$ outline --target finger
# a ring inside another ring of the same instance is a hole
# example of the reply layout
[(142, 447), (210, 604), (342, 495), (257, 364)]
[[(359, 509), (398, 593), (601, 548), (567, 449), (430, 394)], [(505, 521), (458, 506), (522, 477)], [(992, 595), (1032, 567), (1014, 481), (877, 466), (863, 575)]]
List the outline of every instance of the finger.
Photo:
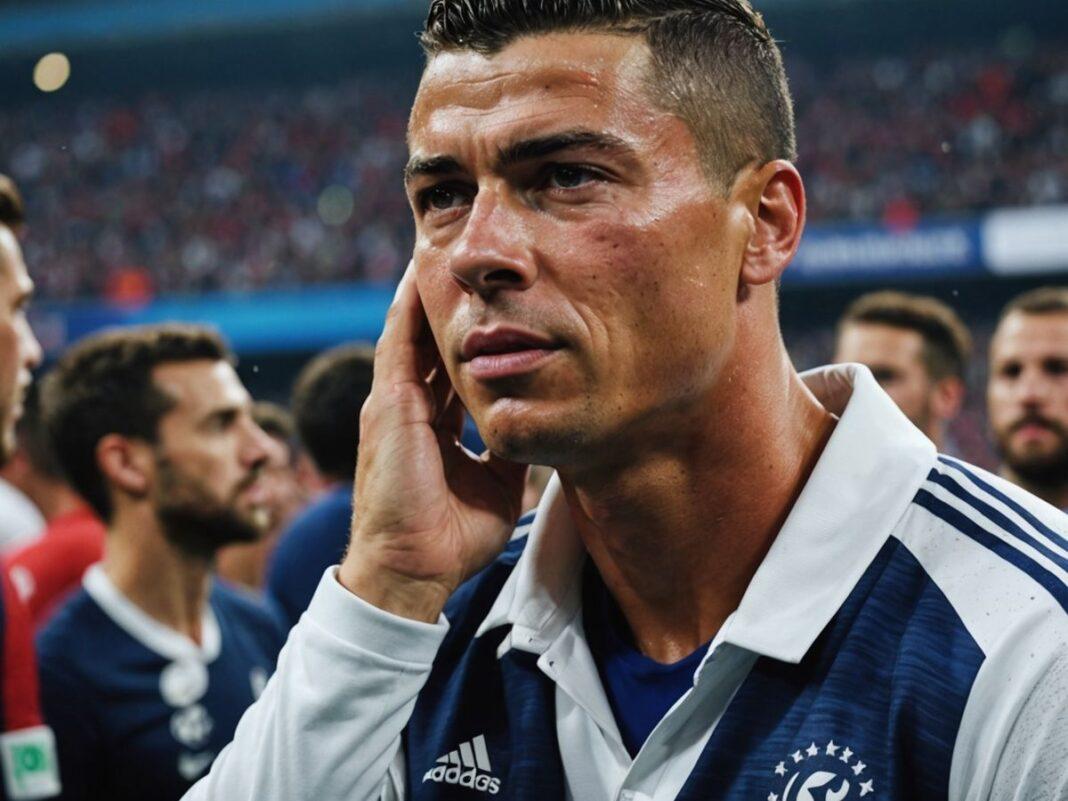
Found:
[(385, 324), (375, 349), (374, 383), (389, 386), (421, 378), (421, 353), (425, 347), (424, 338), (427, 322), (415, 281), (413, 263), (409, 264), (396, 290), (394, 299), (387, 313)]

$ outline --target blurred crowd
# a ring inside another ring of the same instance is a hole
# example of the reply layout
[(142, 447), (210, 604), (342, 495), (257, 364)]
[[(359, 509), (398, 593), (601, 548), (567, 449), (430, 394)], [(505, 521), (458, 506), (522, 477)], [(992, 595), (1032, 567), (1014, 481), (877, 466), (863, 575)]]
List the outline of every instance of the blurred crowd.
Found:
[(997, 49), (941, 49), (908, 57), (864, 58), (821, 65), (799, 59), (787, 62), (796, 101), (801, 172), (805, 177), (814, 220), (879, 220), (891, 225), (908, 225), (921, 215), (973, 212), (988, 208), (1068, 202), (1068, 51), (1062, 46), (1009, 39)]
[[(64, 299), (94, 295), (133, 303), (160, 293), (250, 289), (343, 281), (387, 282), (397, 277), (411, 248), (410, 216), (399, 178), (406, 155), (404, 129), (413, 86), (375, 75), (329, 86), (220, 89), (67, 102), (59, 95), (6, 111), (0, 121), (0, 169), (18, 180), (31, 204), (26, 248), (42, 297)], [(999, 48), (942, 50), (905, 57), (861, 57), (822, 62), (788, 55), (787, 62), (797, 106), (800, 167), (808, 185), (811, 221), (861, 220), (908, 226), (921, 215), (975, 211), (992, 207), (1068, 202), (1068, 47), (1010, 39)]]

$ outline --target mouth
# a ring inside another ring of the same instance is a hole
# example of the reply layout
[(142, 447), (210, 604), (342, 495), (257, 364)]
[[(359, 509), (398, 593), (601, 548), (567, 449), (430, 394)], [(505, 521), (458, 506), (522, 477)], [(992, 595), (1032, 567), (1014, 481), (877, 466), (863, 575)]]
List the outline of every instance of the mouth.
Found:
[(561, 343), (549, 337), (520, 328), (501, 326), (495, 326), (490, 328), (472, 330), (463, 340), (460, 357), (468, 373), (477, 380), (488, 381), (512, 377), (532, 372), (540, 367), (564, 347)]

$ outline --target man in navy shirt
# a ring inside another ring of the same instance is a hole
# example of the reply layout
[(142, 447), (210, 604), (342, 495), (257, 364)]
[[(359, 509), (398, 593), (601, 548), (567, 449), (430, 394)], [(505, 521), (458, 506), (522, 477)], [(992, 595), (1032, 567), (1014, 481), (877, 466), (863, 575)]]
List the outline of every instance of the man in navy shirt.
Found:
[(58, 741), (64, 799), (177, 799), (203, 773), (232, 736), (241, 714), (262, 692), (281, 646), (282, 635), (270, 614), (251, 600), (211, 579), (215, 551), (227, 543), (256, 540), (269, 522), (269, 498), (260, 474), (273, 445), (251, 416), (251, 399), (234, 371), (228, 351), (215, 333), (201, 328), (170, 325), (118, 331), (88, 338), (66, 354), (42, 388), (42, 407), (58, 458), (72, 483), (108, 525), (105, 560), (87, 573), (81, 589), (39, 636), (42, 704)]
[(355, 469), (358, 434), (358, 410), (370, 390), (373, 364), (373, 349), (346, 344), (319, 355), (306, 366), (295, 382), (292, 407), (301, 442), (327, 485), (325, 492), (298, 515), (282, 535), (268, 568), (267, 585), (268, 597), (289, 627), (295, 624), (306, 608), (325, 570), (340, 561), (348, 540), (352, 514), (351, 487)]
[[(290, 637), (271, 685), (188, 801), (569, 799), (579, 801), (1029, 801), (1068, 799), (1068, 525), (1063, 514), (1006, 482), (938, 454), (860, 364), (796, 373), (779, 332), (777, 282), (795, 254), (805, 222), (805, 190), (798, 171), (790, 100), (778, 47), (758, 14), (743, 0), (432, 0), (423, 39), (428, 59), (409, 122), (406, 187), (415, 218), (415, 250), (377, 346), (373, 389), (363, 408), (352, 539), (339, 569), (327, 573)], [(514, 529), (529, 463), (557, 470), (526, 533)], [(457, 444), (466, 407), (491, 452), (474, 458)]]

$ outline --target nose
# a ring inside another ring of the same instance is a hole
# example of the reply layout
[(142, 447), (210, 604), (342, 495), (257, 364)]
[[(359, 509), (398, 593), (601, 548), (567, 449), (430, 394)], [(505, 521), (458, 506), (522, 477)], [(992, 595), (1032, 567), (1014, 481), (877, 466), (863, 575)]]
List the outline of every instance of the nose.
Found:
[(29, 322), (23, 319), (21, 323), (21, 329), (19, 333), (21, 348), (23, 357), (22, 363), (27, 369), (32, 371), (39, 366), (43, 358), (43, 350)]
[(1022, 404), (1032, 407), (1040, 407), (1048, 400), (1050, 389), (1050, 382), (1041, 369), (1031, 368), (1023, 372), (1017, 385), (1018, 397)]
[(262, 469), (268, 465), (271, 455), (277, 446), (274, 440), (250, 417), (247, 422), (247, 429), (244, 446), (242, 450), (242, 461), (251, 469)]
[(537, 266), (530, 246), (531, 238), (523, 207), (517, 202), (509, 200), (491, 189), (485, 189), (476, 195), (462, 234), (455, 245), (450, 257), (450, 271), (454, 280), (465, 292), (485, 297), (500, 291), (510, 290), (521, 291), (529, 288), (537, 280)]

